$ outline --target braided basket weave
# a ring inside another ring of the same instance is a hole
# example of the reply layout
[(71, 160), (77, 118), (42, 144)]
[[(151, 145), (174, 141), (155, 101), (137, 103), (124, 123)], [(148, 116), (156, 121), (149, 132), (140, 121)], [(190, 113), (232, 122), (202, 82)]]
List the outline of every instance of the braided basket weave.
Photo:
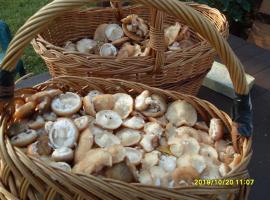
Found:
[[(29, 19), (17, 33), (11, 43), (0, 68), (0, 110), (1, 114), (0, 123), (0, 130), (1, 180), (4, 187), (0, 188), (0, 194), (6, 198), (11, 199), (50, 200), (57, 199), (60, 195), (64, 199), (73, 200), (118, 200), (122, 199), (127, 200), (174, 200), (178, 199), (189, 200), (197, 199), (204, 200), (216, 200), (221, 195), (227, 195), (227, 199), (247, 199), (250, 187), (243, 185), (221, 186), (193, 186), (173, 188), (164, 188), (139, 184), (128, 184), (123, 182), (110, 179), (103, 179), (89, 175), (69, 173), (49, 166), (48, 164), (33, 157), (29, 157), (19, 149), (12, 146), (9, 137), (7, 137), (7, 126), (11, 117), (14, 112), (14, 98), (3, 98), (6, 97), (15, 97), (24, 94), (29, 94), (50, 88), (58, 88), (64, 91), (71, 91), (83, 95), (87, 94), (89, 90), (97, 89), (109, 93), (123, 92), (129, 94), (134, 97), (145, 90), (166, 96), (168, 101), (172, 101), (181, 99), (193, 105), (201, 119), (208, 123), (211, 118), (218, 118), (222, 120), (228, 131), (227, 138), (231, 139), (236, 150), (238, 149), (241, 156), (241, 161), (239, 165), (223, 178), (230, 179), (245, 179), (249, 177), (247, 167), (252, 155), (252, 151), (251, 147), (252, 139), (239, 136), (237, 126), (228, 115), (208, 102), (186, 94), (182, 94), (175, 91), (165, 90), (155, 88), (142, 84), (118, 79), (88, 78), (69, 76), (58, 77), (36, 86), (33, 88), (26, 88), (14, 91), (14, 87), (3, 81), (15, 68), (17, 62), (23, 53), (24, 49), (35, 36), (52, 20), (64, 11), (85, 4), (90, 0), (56, 0), (46, 6)], [(182, 3), (174, 0), (136, 0), (146, 5), (155, 7), (172, 13), (178, 17), (182, 15), (190, 17), (188, 22), (191, 26), (196, 27), (201, 33), (215, 48), (226, 65), (231, 76), (236, 92), (241, 95), (245, 95), (249, 93), (249, 89), (244, 74), (244, 68), (227, 43), (210, 23), (189, 7)]]
[[(108, 78), (117, 78), (134, 81), (165, 89), (172, 89), (189, 94), (196, 94), (202, 83), (203, 79), (212, 66), (216, 53), (206, 40), (201, 37), (194, 29), (191, 29), (191, 38), (195, 44), (188, 48), (172, 52), (165, 52), (164, 35), (163, 24), (173, 25), (177, 21), (183, 24), (188, 16), (177, 18), (153, 7), (146, 7), (142, 5), (134, 5), (132, 6), (113, 8), (94, 8), (82, 10), (75, 10), (64, 13), (53, 21), (48, 28), (37, 37), (32, 43), (35, 50), (43, 59), (49, 69), (50, 74), (54, 77), (64, 75), (78, 76), (82, 77), (89, 76)], [(150, 33), (150, 46), (153, 52), (148, 56), (138, 57), (134, 57), (118, 60), (114, 57), (102, 57), (97, 55), (85, 54), (77, 52), (66, 52), (62, 47), (66, 41), (74, 41), (86, 37), (92, 38), (97, 26), (104, 23), (119, 23), (119, 18), (125, 17), (130, 14), (137, 14), (141, 17), (150, 22), (151, 26)], [(193, 3), (188, 3), (188, 5), (201, 13), (206, 18), (212, 22), (217, 30), (226, 38), (228, 35), (228, 25), (225, 16), (217, 10), (204, 5)]]

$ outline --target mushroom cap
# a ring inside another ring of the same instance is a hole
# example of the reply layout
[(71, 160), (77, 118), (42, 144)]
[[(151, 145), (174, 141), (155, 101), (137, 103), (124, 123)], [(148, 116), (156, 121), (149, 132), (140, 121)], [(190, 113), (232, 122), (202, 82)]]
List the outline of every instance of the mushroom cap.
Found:
[(124, 147), (121, 145), (114, 145), (109, 147), (108, 146), (107, 150), (112, 156), (112, 160), (113, 164), (122, 162), (122, 160), (123, 162), (126, 156), (126, 151), (125, 147)]
[(202, 179), (207, 179), (205, 180), (214, 179), (220, 179), (221, 177), (219, 171), (219, 167), (216, 165), (211, 161), (208, 160), (210, 159), (206, 160), (206, 164), (207, 164), (205, 169), (202, 173), (200, 177)]
[(67, 118), (59, 118), (53, 125), (49, 133), (49, 140), (51, 145), (55, 148), (66, 147), (70, 147), (70, 148), (74, 147), (75, 144), (77, 140), (79, 133), (77, 128), (73, 121)]
[(90, 116), (85, 116), (87, 115), (79, 117), (75, 119), (74, 118), (74, 122), (77, 127), (79, 131), (82, 131), (87, 128), (90, 122), (94, 120), (95, 120), (95, 118)]
[(143, 155), (142, 151), (138, 149), (129, 147), (125, 147), (126, 152), (126, 156), (129, 162), (130, 163), (136, 165), (140, 164), (142, 159)]
[(124, 33), (121, 27), (117, 24), (110, 24), (106, 26), (105, 30), (105, 34), (108, 40), (110, 41), (114, 41), (119, 39), (123, 37), (124, 35)]
[(99, 52), (100, 56), (105, 56), (103, 57), (112, 56), (116, 56), (117, 54), (117, 48), (113, 45), (110, 43), (106, 43), (104, 44), (100, 47), (100, 51)]
[(153, 179), (149, 171), (150, 170), (143, 170), (139, 173), (139, 177), (138, 180), (141, 184), (148, 185), (152, 185), (153, 183)]
[(132, 45), (129, 43), (125, 43), (121, 48), (118, 53), (117, 58), (120, 59), (131, 57), (135, 57), (140, 55), (142, 53), (142, 49), (141, 49), (140, 45), (136, 44)]
[(103, 148), (107, 148), (113, 145), (121, 144), (121, 142), (119, 138), (113, 134), (111, 133), (105, 133), (103, 134), (98, 136), (96, 135), (94, 139), (95, 142), (98, 146)]
[(154, 94), (152, 94), (151, 97), (146, 98), (145, 103), (149, 104), (148, 105), (147, 109), (142, 112), (143, 114), (144, 115), (148, 117), (158, 117), (163, 116), (167, 109), (167, 104), (165, 100), (162, 96)]
[(128, 128), (124, 128), (116, 132), (116, 136), (120, 139), (122, 145), (125, 146), (132, 146), (136, 144), (138, 144), (141, 139), (142, 132), (140, 131)]
[(164, 30), (165, 34), (165, 40), (168, 46), (172, 44), (174, 43), (172, 42), (175, 42), (179, 33), (181, 28), (181, 24), (178, 22), (176, 22), (175, 25), (170, 26), (168, 27)]
[(71, 42), (72, 41), (67, 41), (64, 46), (64, 49), (68, 52), (76, 51), (77, 50), (76, 46), (77, 45)]
[(173, 144), (169, 146), (170, 150), (170, 151), (172, 154), (173, 155), (177, 157), (181, 157), (179, 156), (183, 155), (185, 147), (183, 144), (179, 143), (177, 144)]
[(51, 154), (52, 150), (52, 148), (49, 143), (49, 136), (48, 134), (44, 134), (40, 136), (39, 137), (37, 141), (36, 148), (37, 146), (37, 151), (40, 156), (49, 156)]
[(83, 99), (83, 104), (84, 110), (87, 114), (91, 116), (95, 116), (96, 115), (96, 111), (95, 110), (94, 105), (91, 98), (89, 96), (85, 96)]
[(68, 163), (62, 162), (50, 162), (50, 164), (49, 162), (50, 166), (56, 168), (67, 172), (71, 172), (72, 170), (71, 171), (71, 167)]
[(178, 167), (174, 170), (172, 174), (172, 178), (176, 184), (179, 184), (180, 181), (184, 181), (188, 183), (189, 184), (193, 183), (194, 179), (199, 178), (199, 172), (198, 174), (197, 170), (190, 166), (191, 167)]
[(12, 145), (19, 147), (25, 147), (37, 140), (38, 135), (36, 131), (31, 129), (30, 129), (28, 130), (27, 130), (12, 137), (11, 138), (10, 140)]
[(49, 113), (45, 113), (44, 112), (43, 117), (45, 120), (46, 121), (50, 121), (55, 122), (57, 119), (57, 115), (53, 112), (47, 112)]
[(59, 148), (54, 150), (54, 152), (52, 154), (52, 159), (56, 161), (57, 162), (69, 162), (73, 160), (74, 154), (73, 150), (67, 147), (61, 147)]
[(104, 94), (100, 95), (93, 97), (92, 102), (93, 100), (94, 107), (96, 112), (98, 112), (104, 110), (112, 110), (115, 103), (115, 99), (113, 95), (109, 94)]
[(145, 134), (147, 135), (143, 135), (143, 137), (141, 141), (140, 140), (140, 144), (146, 152), (150, 152), (154, 150), (154, 149), (157, 145), (159, 139), (158, 136), (157, 136), (153, 134)]
[(199, 136), (200, 134), (201, 142), (208, 145), (213, 145), (214, 142), (211, 138), (209, 134), (203, 131), (198, 130)]
[(31, 102), (33, 101), (29, 102), (28, 102), (24, 104), (15, 110), (15, 112), (13, 116), (14, 116), (14, 118), (18, 120), (19, 119), (23, 119), (27, 117), (28, 117), (35, 112), (36, 104), (36, 102)]
[(94, 40), (85, 38), (80, 40), (76, 43), (76, 46), (77, 50), (81, 53), (90, 53), (94, 50), (97, 45), (97, 42)]
[(97, 126), (93, 123), (94, 124), (90, 124), (89, 127), (89, 128), (91, 132), (95, 137), (99, 137), (103, 135), (104, 134), (108, 134), (106, 133), (112, 134), (113, 132), (102, 128), (98, 126)]
[(54, 112), (58, 115), (61, 116), (69, 116), (79, 111), (82, 105), (82, 102), (81, 97), (77, 94), (71, 92), (67, 92), (64, 94), (62, 94), (52, 100), (51, 107)]
[(28, 144), (27, 151), (27, 155), (37, 157), (39, 157), (37, 143), (39, 142), (37, 141), (33, 143), (29, 145)]
[(230, 168), (227, 164), (223, 163), (221, 163), (221, 165), (219, 167), (219, 172), (222, 177), (226, 176), (229, 171), (230, 173)]
[(164, 114), (163, 116), (155, 118), (151, 117), (148, 117), (148, 119), (150, 122), (154, 122), (159, 123), (162, 127), (166, 127), (167, 123), (168, 125), (168, 121), (165, 116)]
[(110, 178), (118, 180), (125, 182), (130, 183), (134, 181), (134, 177), (132, 172), (126, 163), (122, 162), (122, 163), (115, 164), (113, 167), (106, 170), (105, 174), (107, 178)]
[(234, 155), (236, 153), (233, 146), (231, 145), (230, 145), (226, 147), (225, 153), (229, 155)]
[(201, 142), (202, 139), (201, 138), (200, 132), (197, 130), (191, 127), (185, 126), (181, 126), (183, 127), (180, 127), (176, 129), (177, 133), (177, 135), (181, 137), (181, 136), (185, 135), (189, 135), (190, 137), (194, 138), (199, 142)]
[(94, 40), (100, 42), (107, 42), (108, 40), (106, 36), (105, 31), (108, 25), (109, 24), (102, 24), (98, 26), (95, 32), (94, 36)]
[(184, 146), (184, 153), (187, 154), (198, 154), (200, 150), (200, 145), (197, 140), (191, 137), (185, 137), (181, 138), (183, 140), (181, 141)]
[(194, 127), (195, 129), (207, 132), (208, 134), (209, 128), (205, 122), (201, 121), (200, 122), (196, 122), (196, 123)]
[(144, 119), (142, 117), (136, 116), (132, 116), (134, 117), (129, 118), (124, 121), (122, 125), (127, 128), (136, 129), (142, 129), (144, 127), (145, 123)]
[(102, 127), (103, 128), (113, 130), (119, 128), (121, 126), (122, 122), (121, 116), (116, 112), (109, 110), (105, 110), (98, 112), (96, 115), (96, 124)]
[(130, 95), (123, 93), (116, 93), (118, 94), (114, 94), (113, 96), (115, 100), (115, 105), (114, 103), (113, 111), (117, 112), (120, 115), (122, 119), (126, 119), (130, 114), (133, 110), (133, 106), (134, 102), (132, 97)]
[(94, 138), (93, 134), (90, 129), (91, 128), (87, 128), (81, 133), (78, 142), (78, 144), (75, 150), (74, 157), (74, 162), (77, 163), (83, 159), (87, 153), (92, 147), (94, 142)]
[(50, 121), (47, 121), (44, 126), (46, 132), (49, 133), (51, 129), (53, 126), (54, 122)]
[(170, 123), (171, 123), (178, 127), (184, 125), (190, 126), (194, 126), (197, 120), (197, 113), (193, 106), (185, 101), (179, 100), (174, 102), (168, 107), (168, 109), (166, 113), (166, 117)]
[(11, 124), (8, 128), (7, 133), (8, 131), (8, 136), (13, 136), (19, 134), (17, 133), (21, 133), (27, 130), (28, 128), (27, 124), (22, 122), (15, 122)]
[(177, 166), (180, 167), (193, 167), (199, 174), (203, 172), (203, 171), (206, 167), (206, 163), (204, 157), (197, 154), (189, 155), (191, 154), (186, 154), (178, 158), (177, 162)]
[(153, 180), (154, 185), (158, 186), (162, 186), (167, 187), (169, 182), (169, 173), (166, 172), (162, 167), (158, 166), (154, 166), (149, 169), (151, 170), (149, 170)]
[(214, 145), (215, 149), (219, 152), (226, 152), (227, 146), (228, 146), (228, 142), (227, 142), (224, 140), (218, 140), (220, 141), (216, 141)]
[(209, 158), (213, 160), (218, 160), (218, 153), (216, 149), (209, 145), (203, 144), (201, 144), (200, 153), (199, 151), (200, 155), (201, 155)]
[(87, 95), (90, 99), (92, 101), (94, 97), (104, 94), (100, 91), (96, 90), (91, 90)]
[(176, 167), (176, 163), (177, 159), (175, 156), (172, 156), (162, 155), (159, 161), (159, 166), (163, 168), (166, 172), (172, 172), (174, 171)]
[(224, 134), (224, 126), (222, 121), (223, 120), (214, 118), (210, 120), (210, 124), (209, 133), (210, 137), (214, 140), (217, 141), (222, 139)]
[(159, 138), (163, 135), (164, 129), (160, 126), (161, 125), (155, 122), (149, 122), (145, 124), (144, 128), (144, 132), (147, 134), (152, 134), (158, 136)]
[(144, 91), (139, 95), (136, 97), (135, 102), (135, 109), (138, 111), (145, 111), (143, 110), (147, 109), (148, 105), (145, 101), (147, 97), (148, 98), (150, 96), (150, 92), (147, 90)]
[(33, 120), (29, 121), (28, 125), (30, 129), (32, 129), (36, 130), (44, 127), (45, 123), (45, 121), (43, 117), (39, 115), (34, 119), (36, 120)]
[(142, 169), (149, 169), (154, 166), (158, 164), (159, 162), (159, 158), (161, 154), (159, 151), (153, 151), (149, 153), (145, 153), (144, 156), (144, 157), (141, 162), (142, 164)]

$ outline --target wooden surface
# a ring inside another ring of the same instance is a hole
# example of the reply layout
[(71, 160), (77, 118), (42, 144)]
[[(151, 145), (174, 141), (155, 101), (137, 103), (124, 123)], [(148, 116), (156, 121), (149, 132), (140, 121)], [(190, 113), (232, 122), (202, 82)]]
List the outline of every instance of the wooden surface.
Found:
[[(256, 78), (256, 83), (251, 92), (254, 112), (254, 127), (253, 146), (254, 152), (252, 160), (249, 167), (251, 178), (255, 179), (255, 184), (251, 189), (250, 200), (270, 199), (270, 188), (269, 190), (270, 182), (270, 51), (265, 50), (258, 47), (234, 36), (230, 36), (229, 42), (244, 65), (247, 72)], [(232, 105), (232, 100), (224, 96), (210, 90), (202, 86), (198, 96), (211, 102), (221, 109), (229, 113)], [(31, 79), (21, 82), (17, 87), (25, 87), (33, 85), (46, 80), (49, 78), (49, 74), (43, 74), (34, 77)]]

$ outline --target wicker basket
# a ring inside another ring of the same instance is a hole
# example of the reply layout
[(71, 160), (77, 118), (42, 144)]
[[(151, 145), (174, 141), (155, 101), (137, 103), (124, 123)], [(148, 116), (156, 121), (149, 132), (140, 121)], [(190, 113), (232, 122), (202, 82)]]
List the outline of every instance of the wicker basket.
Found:
[[(196, 94), (202, 83), (203, 79), (212, 66), (214, 58), (216, 54), (207, 41), (202, 38), (197, 32), (191, 30), (191, 37), (195, 44), (191, 47), (181, 50), (173, 52), (164, 52), (164, 43), (163, 24), (173, 24), (177, 21), (185, 25), (184, 21), (160, 11), (158, 11), (152, 7), (147, 7), (140, 5), (135, 5), (119, 8), (98, 8), (82, 10), (75, 10), (67, 12), (63, 14), (51, 23), (49, 27), (35, 39), (33, 40), (32, 44), (35, 50), (43, 59), (47, 65), (50, 73), (53, 77), (63, 75), (79, 76), (81, 77), (90, 76), (108, 78), (118, 78), (143, 83), (148, 85), (165, 89), (172, 89), (189, 94)], [(93, 38), (93, 35), (98, 25), (103, 23), (118, 22), (119, 16), (114, 13), (120, 13), (124, 17), (130, 14), (137, 14), (152, 23), (150, 33), (152, 53), (150, 56), (138, 57), (133, 57), (126, 59), (118, 60), (113, 57), (103, 57), (87, 54), (66, 52), (62, 47), (67, 40), (76, 41), (81, 38), (88, 37)], [(198, 11), (214, 24), (216, 28), (224, 37), (228, 37), (228, 25), (225, 16), (217, 10), (204, 5), (189, 3), (188, 5)]]
[[(21, 199), (40, 200), (38, 199), (50, 200), (55, 199), (57, 195), (61, 195), (63, 199), (72, 200), (70, 199), (79, 200), (85, 199), (104, 200), (132, 199), (137, 200), (174, 200), (178, 199), (189, 200), (197, 199), (204, 200), (215, 200), (222, 194), (227, 195), (227, 199), (247, 199), (250, 187), (243, 185), (221, 186), (195, 186), (172, 188), (163, 188), (138, 184), (128, 184), (123, 182), (110, 179), (102, 179), (94, 176), (88, 175), (68, 173), (51, 167), (46, 163), (32, 157), (29, 157), (19, 149), (12, 146), (7, 134), (7, 124), (14, 111), (13, 99), (18, 95), (36, 93), (37, 91), (44, 90), (49, 87), (59, 88), (65, 91), (74, 91), (84, 96), (90, 90), (95, 89), (102, 90), (109, 93), (124, 92), (134, 96), (146, 89), (154, 93), (161, 94), (167, 97), (169, 101), (180, 99), (187, 101), (195, 107), (202, 120), (208, 123), (211, 118), (220, 118), (224, 123), (228, 131), (227, 137), (231, 139), (235, 148), (241, 155), (241, 163), (224, 178), (229, 179), (245, 179), (249, 177), (247, 167), (252, 155), (252, 151), (251, 147), (252, 139), (240, 136), (238, 132), (237, 125), (228, 115), (207, 101), (201, 100), (196, 97), (172, 91), (155, 88), (143, 84), (117, 79), (109, 79), (89, 77), (84, 78), (72, 76), (58, 77), (41, 84), (32, 88), (27, 88), (14, 91), (14, 83), (13, 72), (17, 62), (20, 58), (24, 49), (35, 36), (52, 20), (60, 13), (74, 7), (81, 6), (89, 0), (56, 0), (51, 3), (38, 12), (28, 20), (24, 26), (20, 29), (12, 41), (0, 68), (0, 110), (1, 114), (0, 123), (0, 153), (2, 161), (1, 166), (1, 179), (6, 191), (10, 191), (13, 195)], [(228, 44), (208, 21), (201, 18), (199, 14), (189, 7), (182, 3), (174, 0), (136, 0), (142, 3), (163, 10), (167, 10), (179, 18), (182, 15), (189, 16), (189, 23), (200, 30), (201, 34), (208, 39), (210, 43), (214, 46), (227, 66), (231, 76), (237, 94), (242, 95), (248, 95), (249, 89), (244, 74), (243, 66), (232, 51)]]

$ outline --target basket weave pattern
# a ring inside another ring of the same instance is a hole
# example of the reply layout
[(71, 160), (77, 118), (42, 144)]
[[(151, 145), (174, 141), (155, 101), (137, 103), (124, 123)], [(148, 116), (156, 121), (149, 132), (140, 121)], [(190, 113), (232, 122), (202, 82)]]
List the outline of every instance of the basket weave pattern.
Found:
[[(141, 57), (131, 57), (126, 59), (118, 60), (113, 57), (101, 57), (97, 55), (84, 54), (80, 53), (67, 53), (62, 47), (66, 41), (71, 40), (73, 42), (85, 37), (93, 38), (93, 35), (98, 25), (105, 23), (118, 23), (114, 8), (100, 8), (70, 11), (65, 13), (52, 22), (50, 26), (33, 41), (32, 44), (36, 52), (42, 57), (49, 69), (50, 74), (54, 77), (64, 75), (80, 76), (81, 77), (89, 76), (109, 78), (119, 78), (138, 82), (157, 87), (169, 89), (173, 89), (190, 94), (196, 94), (201, 84), (204, 77), (211, 67), (216, 54), (209, 44), (198, 34), (191, 30), (191, 37), (195, 44), (191, 47), (181, 50), (173, 52), (164, 52), (164, 41), (163, 24), (173, 25), (177, 21), (183, 24), (182, 21), (155, 9), (139, 5), (124, 7), (121, 10), (124, 17), (130, 14), (137, 14), (151, 23), (150, 35), (150, 45), (153, 50), (151, 56)], [(201, 13), (214, 24), (216, 28), (224, 37), (228, 37), (228, 25), (225, 17), (217, 10), (207, 6), (193, 3), (189, 5)]]

